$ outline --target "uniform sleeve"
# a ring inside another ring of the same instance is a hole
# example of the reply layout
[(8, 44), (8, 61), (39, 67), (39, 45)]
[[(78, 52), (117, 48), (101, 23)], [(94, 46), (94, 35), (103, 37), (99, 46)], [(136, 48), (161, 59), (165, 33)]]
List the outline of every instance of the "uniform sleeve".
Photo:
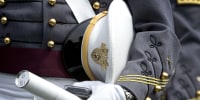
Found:
[(179, 42), (174, 32), (173, 20), (170, 2), (169, 0), (126, 0), (131, 12), (133, 18), (135, 33), (136, 33), (130, 50), (129, 59), (126, 67), (121, 74), (116, 84), (118, 84), (126, 88), (132, 92), (138, 100), (144, 100), (148, 98), (148, 100), (152, 99), (153, 100), (158, 100), (158, 99), (165, 87), (173, 73), (174, 68), (176, 65), (177, 58), (179, 54), (179, 49), (180, 47)]

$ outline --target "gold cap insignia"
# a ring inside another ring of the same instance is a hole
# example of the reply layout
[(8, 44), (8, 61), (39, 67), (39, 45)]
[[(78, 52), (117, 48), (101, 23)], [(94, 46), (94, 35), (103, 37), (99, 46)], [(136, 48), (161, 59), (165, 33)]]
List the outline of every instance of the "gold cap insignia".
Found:
[(96, 63), (100, 65), (101, 65), (102, 69), (106, 70), (105, 69), (107, 68), (108, 64), (107, 57), (108, 59), (108, 49), (106, 48), (106, 44), (104, 43), (102, 43), (100, 48), (95, 48), (92, 52), (91, 56), (92, 58), (95, 62)]

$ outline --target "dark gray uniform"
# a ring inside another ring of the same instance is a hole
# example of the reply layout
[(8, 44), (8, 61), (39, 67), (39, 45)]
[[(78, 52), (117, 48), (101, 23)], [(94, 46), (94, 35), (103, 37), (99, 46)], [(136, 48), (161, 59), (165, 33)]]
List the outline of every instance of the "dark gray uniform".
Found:
[(153, 100), (157, 100), (160, 96), (162, 90), (165, 89), (165, 85), (168, 79), (173, 75), (174, 67), (176, 66), (176, 62), (178, 58), (179, 52), (179, 42), (174, 31), (173, 19), (172, 14), (170, 0), (127, 0), (127, 3), (129, 6), (133, 16), (134, 26), (136, 33), (130, 52), (129, 60), (126, 68), (121, 75), (117, 83), (131, 90), (138, 100), (145, 100), (145, 98), (148, 100), (152, 99)]
[[(0, 17), (1, 17), (0, 34), (0, 51), (1, 59), (0, 68), (0, 72), (15, 73), (23, 69), (27, 69), (39, 75), (45, 76), (66, 77), (70, 76), (65, 72), (60, 53), (65, 38), (74, 27), (78, 24), (70, 8), (64, 0), (57, 0), (56, 3), (52, 3), (53, 0), (6, 0), (5, 4), (1, 0)], [(176, 65), (177, 58), (179, 53), (179, 42), (174, 32), (173, 20), (170, 2), (169, 0), (126, 0), (132, 14), (134, 23), (134, 29), (136, 33), (131, 47), (129, 60), (125, 69), (116, 83), (131, 91), (138, 100), (149, 100), (152, 98), (154, 100), (158, 99), (169, 80)], [(107, 9), (111, 1), (107, 0), (90, 0), (91, 4), (94, 8), (94, 11), (97, 13)]]
[(176, 70), (175, 75), (169, 85), (166, 92), (168, 100), (186, 100), (194, 98), (199, 98), (197, 99), (192, 99), (195, 100), (199, 100), (200, 92), (200, 66), (199, 68), (200, 62), (199, 63), (200, 57), (199, 53), (200, 49), (200, 25), (200, 19), (199, 21), (200, 13), (199, 14), (200, 7), (200, 1), (198, 0), (171, 0), (172, 2), (174, 19), (175, 23), (175, 30), (178, 37), (180, 41), (182, 47), (181, 48), (181, 53), (180, 57), (178, 61), (178, 65), (176, 66)]

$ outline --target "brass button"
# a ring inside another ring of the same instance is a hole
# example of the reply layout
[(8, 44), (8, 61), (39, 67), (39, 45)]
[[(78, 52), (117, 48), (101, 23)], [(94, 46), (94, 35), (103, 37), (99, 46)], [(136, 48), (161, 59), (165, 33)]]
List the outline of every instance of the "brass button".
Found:
[(47, 42), (49, 43), (47, 44), (49, 48), (53, 48), (55, 46), (55, 42), (51, 40)]
[(11, 43), (11, 39), (9, 37), (5, 37), (4, 39), (4, 43), (7, 45)]
[(162, 89), (162, 87), (158, 85), (156, 85), (155, 88), (155, 92), (160, 92)]
[(200, 76), (197, 76), (196, 78), (199, 83), (200, 83)]
[(146, 100), (151, 100), (151, 98), (150, 97), (146, 97)]
[(54, 26), (56, 25), (56, 19), (52, 18), (49, 20), (49, 25), (53, 27)]
[(50, 0), (48, 1), (49, 5), (54, 6), (56, 4), (56, 0)]
[(1, 24), (6, 24), (7, 22), (7, 17), (3, 16), (2, 18), (1, 16)]
[(4, 0), (0, 0), (0, 6), (4, 6), (6, 1)]
[(99, 2), (96, 1), (95, 3), (94, 1), (93, 8), (97, 10), (101, 7), (99, 6), (101, 6)]
[(199, 97), (200, 97), (200, 90), (199, 90), (196, 92), (196, 96)]
[(167, 72), (163, 72), (161, 77), (163, 78), (161, 79), (168, 79), (168, 75), (169, 76)]

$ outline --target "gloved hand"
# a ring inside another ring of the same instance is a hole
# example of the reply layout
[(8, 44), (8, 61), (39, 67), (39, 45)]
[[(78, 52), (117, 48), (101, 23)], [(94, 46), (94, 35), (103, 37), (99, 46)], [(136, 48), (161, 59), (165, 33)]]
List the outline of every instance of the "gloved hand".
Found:
[(123, 90), (121, 86), (112, 84), (108, 84), (98, 81), (85, 81), (81, 82), (75, 82), (73, 85), (75, 86), (84, 87), (88, 88), (92, 90), (92, 93), (88, 100), (126, 100), (126, 98)]

